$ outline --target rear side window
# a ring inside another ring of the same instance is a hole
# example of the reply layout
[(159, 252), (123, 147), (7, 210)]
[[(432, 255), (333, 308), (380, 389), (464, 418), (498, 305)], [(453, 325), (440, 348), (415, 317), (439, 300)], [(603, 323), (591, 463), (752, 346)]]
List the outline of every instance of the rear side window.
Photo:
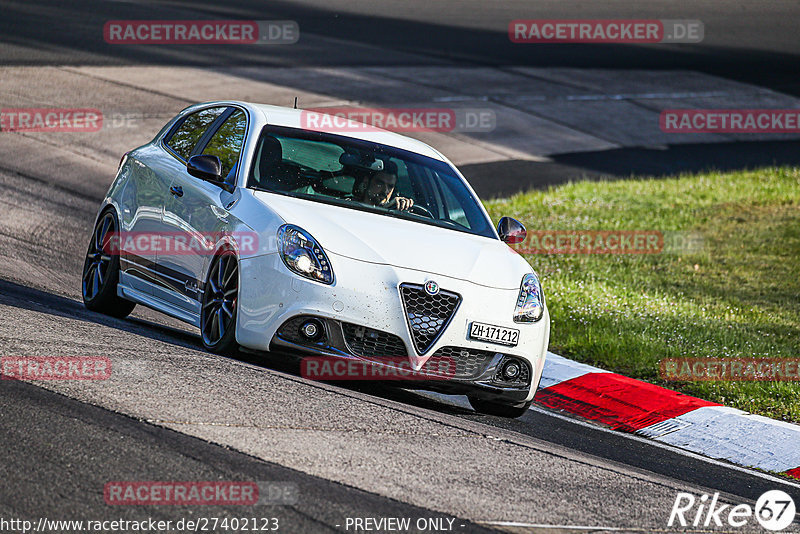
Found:
[(195, 146), (207, 129), (214, 121), (226, 108), (224, 107), (217, 107), (202, 110), (194, 113), (186, 117), (180, 127), (172, 133), (171, 137), (165, 143), (182, 158), (188, 160)]
[(228, 178), (234, 175), (242, 147), (246, 129), (246, 117), (243, 111), (237, 110), (231, 115), (225, 121), (214, 134), (209, 141), (202, 153), (209, 155), (215, 155), (219, 157), (222, 167), (222, 176)]

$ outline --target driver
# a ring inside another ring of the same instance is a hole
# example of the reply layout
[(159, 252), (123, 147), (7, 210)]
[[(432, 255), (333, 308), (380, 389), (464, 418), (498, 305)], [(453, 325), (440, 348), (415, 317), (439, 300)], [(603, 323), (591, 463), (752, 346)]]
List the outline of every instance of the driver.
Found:
[(413, 199), (398, 196), (392, 197), (394, 192), (397, 180), (397, 175), (386, 169), (377, 172), (366, 178), (366, 186), (362, 185), (362, 189), (356, 194), (356, 200), (376, 206), (378, 206), (405, 211), (411, 209), (414, 203)]

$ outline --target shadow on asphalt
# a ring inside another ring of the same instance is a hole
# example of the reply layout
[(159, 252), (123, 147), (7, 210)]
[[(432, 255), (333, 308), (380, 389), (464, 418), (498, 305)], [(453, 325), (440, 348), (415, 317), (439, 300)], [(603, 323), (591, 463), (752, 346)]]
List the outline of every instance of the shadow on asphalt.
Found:
[[(3, 476), (0, 480), (0, 502), (6, 515), (33, 519), (47, 510), (51, 517), (70, 518), (84, 516), (144, 522), (170, 520), (176, 523), (201, 511), (200, 517), (222, 518), (279, 517), (281, 532), (301, 533), (316, 532), (342, 532), (337, 526), (348, 517), (433, 517), (434, 511), (312, 475), (166, 428), (152, 424), (42, 388), (32, 383), (9, 380), (0, 385), (0, 434), (3, 438)], [(278, 505), (261, 504), (249, 505), (214, 503), (200, 507), (188, 505), (160, 506), (110, 506), (104, 497), (104, 487), (111, 481), (124, 481), (132, 478), (142, 481), (234, 481), (290, 484), (297, 501)], [(459, 532), (497, 532), (465, 520), (459, 522)], [(178, 531), (243, 532), (249, 528), (210, 528), (206, 525)], [(272, 530), (259, 520), (260, 527), (249, 530)]]
[[(417, 21), (351, 12), (334, 4), (317, 7), (280, 0), (265, 5), (261, 0), (237, 0), (219, 6), (217, 0), (177, 1), (167, 5), (73, 0), (67, 13), (56, 0), (37, 0), (8, 6), (6, 16), (0, 19), (0, 30), (9, 46), (0, 52), (0, 63), (7, 65), (190, 65), (209, 69), (239, 65), (280, 67), (434, 65), (444, 62), (470, 67), (524, 66), (550, 68), (692, 70), (770, 88), (784, 93), (800, 95), (797, 68), (800, 63), (800, 48), (790, 53), (750, 48), (746, 39), (733, 40), (740, 46), (715, 46), (704, 43), (658, 48), (652, 46), (589, 44), (521, 46), (510, 41), (506, 31), (479, 30), (459, 23), (459, 14), (444, 16), (439, 20)], [(461, 166), (462, 170), (482, 198), (493, 198), (571, 181), (625, 178), (636, 175), (661, 177), (710, 169), (737, 170), (777, 164), (800, 165), (800, 143), (775, 141), (674, 145), (663, 148), (632, 148), (551, 156), (552, 162), (512, 161)], [(103, 40), (103, 25), (109, 20), (199, 18), (296, 20), (308, 38), (288, 47), (255, 45), (172, 45), (168, 46), (110, 45)], [(313, 81), (299, 75), (294, 82), (280, 82), (300, 90), (318, 90)], [(716, 22), (733, 31), (742, 31), (740, 25), (724, 17)], [(240, 71), (237, 75), (267, 82), (261, 72)], [(69, 32), (50, 31), (74, 20)], [(709, 24), (719, 13), (699, 12)], [(347, 98), (347, 94), (328, 88), (331, 97)], [(347, 41), (330, 47), (322, 38)], [(580, 12), (580, 8), (564, 4), (564, 12)], [(373, 45), (396, 53), (376, 54)], [(640, 9), (632, 3), (624, 9)]]
[(118, 319), (90, 311), (84, 307), (82, 302), (37, 289), (25, 286), (9, 281), (0, 279), (0, 305), (8, 306), (50, 315), (107, 326), (152, 339), (174, 344), (186, 348), (192, 348), (202, 350), (202, 346), (199, 335), (195, 336), (185, 331), (136, 317), (130, 317), (126, 319)]
[[(117, 319), (87, 310), (81, 302), (5, 280), (0, 279), (0, 304), (30, 311), (106, 326), (165, 343), (205, 352), (199, 335), (136, 317)], [(357, 381), (335, 381), (328, 384), (370, 395), (452, 415), (475, 414), (468, 410), (417, 395), (410, 391), (400, 389), (396, 383), (382, 384)], [(299, 377), (301, 355), (284, 352), (267, 353), (247, 350), (240, 350), (235, 353), (222, 355), (232, 359)]]
[[(358, 13), (346, 8), (349, 2), (332, 2), (315, 6), (284, 0), (233, 0), (222, 5), (216, 0), (178, 0), (168, 4), (115, 2), (101, 3), (89, 0), (73, 0), (66, 12), (59, 0), (36, 0), (6, 6), (0, 25), (5, 42), (10, 45), (0, 56), (0, 62), (8, 65), (85, 64), (103, 65), (138, 64), (194, 65), (207, 67), (238, 65), (306, 66), (389, 65), (440, 61), (470, 63), (477, 66), (517, 65), (521, 66), (626, 69), (689, 69), (757, 84), (793, 94), (800, 94), (796, 71), (799, 59), (797, 47), (789, 47), (790, 53), (747, 45), (764, 42), (760, 26), (742, 34), (741, 20), (718, 9), (699, 5), (693, 16), (714, 27), (718, 35), (730, 36), (721, 47), (706, 42), (660, 47), (625, 44), (555, 44), (521, 45), (510, 42), (506, 25), (513, 12), (497, 11), (498, 30), (475, 29), (452, 4), (443, 4), (439, 18), (422, 21), (383, 16), (377, 11)], [(174, 46), (110, 45), (103, 40), (103, 26), (108, 20), (153, 19), (194, 19), (293, 20), (299, 23), (302, 35), (347, 41), (354, 46), (336, 46), (302, 39), (293, 46), (233, 45)], [(584, 18), (585, 6), (569, 2), (550, 8), (543, 6), (538, 18)], [(643, 13), (639, 2), (622, 3), (619, 13)], [(375, 52), (373, 46), (397, 52), (396, 58)], [(71, 31), (51, 31), (66, 24)]]
[[(574, 422), (532, 410), (520, 418), (514, 419), (480, 415), (473, 411), (427, 397), (393, 386), (362, 382), (332, 382), (328, 384), (388, 400), (498, 427), (540, 440), (583, 452), (648, 472), (664, 475), (678, 480), (754, 500), (765, 491), (775, 488), (775, 483), (768, 480), (754, 477), (746, 470), (733, 470), (722, 463), (714, 465), (667, 449), (657, 448), (648, 440), (633, 441), (623, 434), (587, 427)], [(86, 310), (81, 302), (0, 279), (0, 304), (41, 313), (99, 324), (190, 349), (203, 350), (199, 336), (138, 318), (114, 319)], [(269, 354), (240, 351), (229, 358), (296, 376), (300, 375), (297, 355), (287, 358), (286, 354), (274, 353)], [(800, 493), (790, 486), (781, 488), (800, 498)], [(172, 433), (180, 439), (190, 439), (176, 433)]]
[(458, 166), (480, 197), (484, 199), (505, 197), (526, 190), (542, 189), (569, 182), (588, 180), (600, 181), (626, 179), (632, 176), (645, 176), (659, 178), (673, 177), (682, 173), (695, 173), (714, 170), (721, 171), (749, 170), (772, 166), (800, 166), (800, 141), (760, 141), (756, 142), (740, 142), (672, 145), (662, 148), (626, 148), (610, 150), (574, 153), (548, 156), (553, 162), (540, 162), (516, 160)]

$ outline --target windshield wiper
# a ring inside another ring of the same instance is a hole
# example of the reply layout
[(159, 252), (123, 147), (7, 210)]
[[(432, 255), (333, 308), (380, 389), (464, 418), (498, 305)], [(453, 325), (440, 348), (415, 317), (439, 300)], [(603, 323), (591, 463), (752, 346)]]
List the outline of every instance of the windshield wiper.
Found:
[(373, 206), (356, 201), (343, 198), (331, 197), (305, 193), (297, 193), (289, 191), (280, 191), (268, 189), (257, 186), (251, 186), (251, 189), (307, 200), (366, 211), (381, 214), (387, 213), (390, 209), (377, 206)]
[(470, 229), (451, 220), (445, 219), (434, 219), (408, 212), (367, 204), (354, 200), (303, 193), (296, 193), (288, 191), (280, 191), (272, 190), (256, 186), (250, 186), (251, 189), (307, 200), (354, 209), (361, 211), (389, 216), (389, 217), (436, 226), (442, 228), (448, 228), (457, 231), (474, 234)]

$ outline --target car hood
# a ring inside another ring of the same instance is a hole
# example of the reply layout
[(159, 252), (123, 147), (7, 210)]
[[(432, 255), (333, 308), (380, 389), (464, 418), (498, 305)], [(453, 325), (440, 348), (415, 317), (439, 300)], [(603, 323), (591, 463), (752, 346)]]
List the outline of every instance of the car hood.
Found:
[(382, 264), (460, 279), (485, 286), (503, 289), (517, 289), (524, 274), (532, 270), (525, 260), (504, 243), (498, 240), (369, 212), (275, 194), (256, 191), (255, 196), (287, 222), (299, 226), (311, 234), (327, 252), (370, 263)]

